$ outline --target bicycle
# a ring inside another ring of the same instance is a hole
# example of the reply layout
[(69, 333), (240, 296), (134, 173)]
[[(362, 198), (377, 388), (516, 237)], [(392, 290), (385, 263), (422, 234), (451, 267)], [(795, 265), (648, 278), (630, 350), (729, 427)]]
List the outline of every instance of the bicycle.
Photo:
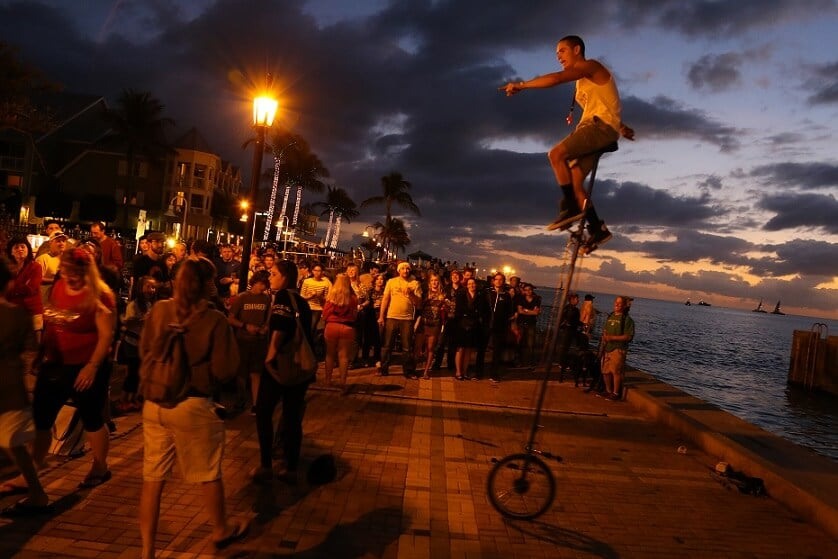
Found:
[[(497, 461), (487, 477), (487, 492), (490, 503), (500, 514), (510, 519), (531, 520), (537, 518), (548, 511), (555, 499), (556, 489), (556, 479), (551, 469), (541, 457), (555, 460), (561, 462), (562, 458), (549, 452), (536, 449), (535, 442), (553, 363), (553, 358), (559, 339), (561, 316), (566, 304), (580, 248), (584, 245), (585, 218), (582, 218), (576, 231), (571, 232), (571, 258), (568, 268), (567, 289), (562, 290), (561, 302), (554, 310), (557, 315), (544, 358), (544, 376), (541, 383), (530, 434), (523, 452), (509, 455)], [(588, 184), (588, 198), (592, 192), (599, 160), (602, 154), (614, 151), (618, 148), (615, 143), (597, 152)], [(559, 355), (559, 363), (564, 363), (566, 355)], [(566, 348), (561, 353), (566, 353)]]

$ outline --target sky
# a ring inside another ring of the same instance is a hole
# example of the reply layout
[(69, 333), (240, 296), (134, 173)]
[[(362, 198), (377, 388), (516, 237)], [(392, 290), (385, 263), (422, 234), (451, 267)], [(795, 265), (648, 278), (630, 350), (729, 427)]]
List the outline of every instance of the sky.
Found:
[[(781, 299), (784, 312), (836, 319), (838, 314), (838, 8), (836, 0), (636, 0), (540, 1), (232, 0), (0, 1), (0, 37), (18, 48), (21, 57), (73, 92), (101, 94), (112, 103), (124, 87), (152, 92), (183, 131), (195, 125), (217, 153), (249, 172), (250, 98), (267, 70), (274, 76), (282, 123), (305, 137), (330, 171), (332, 181), (359, 202), (380, 193), (380, 177), (397, 170), (410, 182), (421, 216), (403, 214), (412, 242), (407, 251), (421, 250), (448, 261), (475, 262), (482, 271), (509, 266), (527, 281), (544, 286), (558, 286), (566, 256), (567, 233), (546, 232), (545, 225), (555, 218), (559, 193), (545, 153), (571, 130), (564, 124), (573, 85), (523, 92), (509, 99), (496, 90), (505, 83), (559, 70), (555, 54), (556, 41), (569, 33), (584, 37), (588, 56), (606, 64), (618, 81), (625, 121), (635, 129), (637, 138), (602, 159), (593, 200), (615, 238), (579, 263), (574, 289), (673, 300), (704, 300), (714, 305), (750, 309), (762, 298), (769, 309)], [(364, 227), (382, 219), (384, 208), (369, 208), (343, 228), (341, 248), (359, 245)]]

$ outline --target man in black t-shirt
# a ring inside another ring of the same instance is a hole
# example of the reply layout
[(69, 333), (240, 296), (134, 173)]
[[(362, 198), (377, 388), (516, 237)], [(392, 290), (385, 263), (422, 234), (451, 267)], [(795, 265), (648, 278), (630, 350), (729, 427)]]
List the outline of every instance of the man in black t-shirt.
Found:
[(483, 318), (483, 331), (480, 345), (477, 352), (475, 366), (477, 379), (482, 378), (486, 350), (491, 344), (492, 350), (492, 360), (489, 372), (490, 380), (494, 383), (500, 382), (500, 366), (502, 359), (511, 320), (514, 314), (513, 302), (505, 285), (505, 275), (497, 271), (492, 277), (492, 287), (480, 295), (486, 297), (488, 315)]
[(515, 306), (517, 313), (517, 322), (520, 334), (518, 363), (522, 366), (531, 367), (536, 366), (536, 357), (534, 352), (538, 318), (541, 312), (542, 298), (535, 293), (532, 284), (524, 283), (521, 288), (522, 293), (515, 298)]
[[(305, 406), (305, 396), (310, 380), (296, 385), (281, 384), (267, 368), (263, 368), (256, 405), (256, 417), (260, 454), (260, 466), (250, 473), (255, 482), (268, 482), (274, 477), (272, 458), (274, 433), (273, 416), (276, 406), (282, 400), (282, 412), (279, 437), (281, 442), (285, 467), (278, 477), (289, 483), (295, 483), (303, 435), (302, 423)], [(265, 362), (273, 361), (278, 350), (295, 337), (297, 326), (295, 306), (299, 313), (299, 318), (303, 331), (310, 343), (312, 315), (309, 305), (295, 290), (297, 283), (297, 266), (289, 260), (280, 260), (270, 271), (270, 285), (275, 294), (269, 323), (270, 337), (268, 355)], [(294, 304), (290, 301), (293, 296)]]

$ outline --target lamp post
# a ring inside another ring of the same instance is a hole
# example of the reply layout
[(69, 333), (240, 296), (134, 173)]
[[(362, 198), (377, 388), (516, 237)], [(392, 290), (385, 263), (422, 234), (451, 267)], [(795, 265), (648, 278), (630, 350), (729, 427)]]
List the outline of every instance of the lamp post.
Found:
[(248, 219), (245, 229), (245, 238), (242, 255), (242, 262), (240, 268), (239, 293), (244, 293), (247, 288), (247, 279), (253, 242), (256, 216), (256, 202), (258, 194), (259, 179), (261, 172), (264, 148), (266, 129), (272, 125), (278, 105), (275, 99), (265, 96), (255, 97), (253, 104), (253, 125), (256, 132), (250, 190), (250, 202), (253, 206), (252, 211), (247, 213)]
[(169, 205), (167, 212), (164, 215), (171, 218), (177, 218), (181, 217), (179, 214), (180, 210), (178, 208), (182, 208), (182, 220), (179, 224), (180, 226), (179, 236), (181, 240), (185, 240), (184, 232), (185, 231), (188, 213), (188, 201), (183, 192), (178, 191), (176, 196), (171, 199)]

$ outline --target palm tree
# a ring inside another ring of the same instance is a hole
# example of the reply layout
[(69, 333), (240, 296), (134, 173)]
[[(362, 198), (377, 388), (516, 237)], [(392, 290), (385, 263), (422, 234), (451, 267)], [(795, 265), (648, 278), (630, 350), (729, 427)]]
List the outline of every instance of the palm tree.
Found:
[(393, 203), (409, 211), (418, 216), (421, 215), (419, 208), (414, 202), (409, 192), (411, 187), (411, 183), (405, 180), (399, 172), (393, 171), (388, 175), (381, 178), (381, 182), (383, 191), (382, 195), (369, 198), (363, 201), (360, 207), (365, 208), (374, 205), (385, 204), (385, 225), (392, 217), (392, 211)]
[(130, 182), (135, 158), (139, 155), (146, 156), (153, 161), (174, 151), (166, 142), (163, 132), (166, 126), (172, 126), (176, 123), (170, 118), (162, 116), (165, 106), (148, 92), (138, 92), (132, 89), (125, 89), (117, 100), (116, 109), (109, 109), (105, 117), (112, 130), (103, 138), (102, 143), (120, 143), (124, 149), (128, 163), (128, 178)]
[(326, 201), (313, 204), (314, 207), (320, 207), (324, 208), (320, 214), (321, 216), (329, 214), (329, 220), (324, 245), (331, 248), (336, 248), (340, 233), (341, 221), (344, 217), (348, 223), (351, 222), (351, 218), (357, 217), (360, 213), (356, 210), (357, 205), (343, 188), (329, 186)]
[(379, 222), (372, 225), (378, 231), (377, 235), (381, 240), (381, 251), (389, 251), (394, 248), (397, 255), (400, 250), (404, 250), (407, 245), (410, 244), (410, 239), (402, 219), (396, 218), (389, 218), (383, 223)]
[(269, 203), (267, 224), (265, 234), (265, 241), (269, 235), (269, 227), (272, 222), (279, 185), (284, 184), (285, 190), (279, 216), (287, 216), (287, 207), (292, 187), (297, 186), (296, 199), (293, 217), (290, 221), (290, 225), (296, 225), (299, 218), (303, 190), (319, 193), (323, 192), (326, 186), (321, 179), (329, 176), (329, 172), (317, 155), (312, 152), (310, 146), (304, 137), (281, 128), (277, 128), (273, 132), (270, 142), (270, 147), (275, 159), (273, 172), (271, 197)]
[(174, 126), (175, 122), (170, 118), (162, 116), (165, 106), (148, 92), (138, 92), (132, 89), (124, 89), (117, 100), (116, 107), (107, 111), (105, 118), (110, 127), (109, 132), (97, 143), (101, 145), (113, 145), (124, 151), (127, 161), (127, 177), (126, 192), (132, 191), (135, 161), (138, 156), (146, 157), (151, 163), (159, 164), (167, 154), (175, 152), (173, 148), (165, 141), (164, 130), (165, 126)]

